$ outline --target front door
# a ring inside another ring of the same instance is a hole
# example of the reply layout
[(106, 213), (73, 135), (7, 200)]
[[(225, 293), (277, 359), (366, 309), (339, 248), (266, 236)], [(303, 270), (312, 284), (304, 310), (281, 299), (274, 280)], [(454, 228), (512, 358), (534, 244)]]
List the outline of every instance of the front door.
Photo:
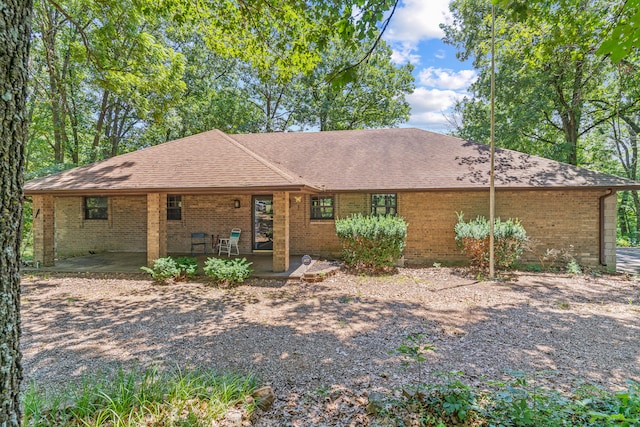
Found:
[(253, 251), (273, 251), (273, 196), (253, 196)]

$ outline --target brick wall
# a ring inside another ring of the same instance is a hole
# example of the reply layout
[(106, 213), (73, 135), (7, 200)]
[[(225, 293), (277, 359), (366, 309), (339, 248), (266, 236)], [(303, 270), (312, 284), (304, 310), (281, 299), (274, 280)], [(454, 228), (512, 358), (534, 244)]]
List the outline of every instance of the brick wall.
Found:
[[(58, 256), (71, 256), (86, 253), (90, 250), (99, 251), (146, 252), (147, 239), (146, 196), (109, 196), (109, 218), (105, 220), (84, 220), (84, 212), (83, 197), (55, 197), (56, 248)], [(182, 220), (167, 220), (167, 252), (172, 253), (188, 253), (190, 249), (190, 233), (195, 232), (204, 232), (228, 237), (232, 228), (238, 227), (243, 230), (239, 245), (241, 253), (251, 253), (251, 196), (203, 196), (187, 195), (182, 197)], [(234, 199), (240, 199), (241, 208), (234, 208)]]
[[(240, 228), (242, 232), (239, 242), (239, 253), (251, 253), (251, 196), (215, 195), (182, 195), (182, 220), (167, 220), (168, 253), (190, 253), (190, 234), (196, 232), (204, 232), (208, 235), (214, 234), (221, 237), (229, 237), (232, 228)], [(235, 199), (240, 200), (241, 208), (234, 208)], [(206, 251), (211, 252), (213, 248), (209, 245)]]
[[(599, 198), (604, 192), (590, 190), (586, 191), (498, 191), (496, 195), (496, 215), (504, 219), (518, 217), (530, 236), (540, 242), (540, 251), (547, 248), (566, 249), (572, 246), (576, 257), (581, 264), (597, 264), (599, 260)], [(405, 258), (409, 263), (430, 265), (436, 262), (454, 262), (467, 260), (456, 247), (453, 229), (457, 220), (456, 212), (464, 211), (466, 220), (479, 215), (488, 216), (488, 192), (418, 192), (412, 193), (398, 193), (398, 214), (404, 217), (409, 225)], [(56, 248), (58, 257), (85, 253), (89, 251), (146, 251), (146, 196), (141, 196), (109, 197), (109, 220), (84, 220), (82, 197), (55, 197)], [(172, 253), (188, 253), (190, 249), (190, 233), (199, 231), (228, 237), (231, 228), (238, 227), (243, 231), (239, 244), (241, 253), (251, 253), (252, 213), (251, 196), (215, 195), (185, 195), (182, 199), (182, 219), (167, 221), (167, 252)], [(335, 234), (335, 221), (310, 220), (310, 195), (289, 194), (290, 253), (294, 255), (339, 256), (340, 244)], [(365, 214), (369, 211), (370, 195), (365, 193), (347, 193), (335, 195), (335, 210), (337, 218), (360, 212)], [(615, 241), (615, 222), (606, 226), (607, 235), (605, 240), (611, 247)], [(606, 200), (607, 216), (615, 221), (615, 197)], [(241, 208), (236, 209), (233, 202), (240, 199)], [(526, 260), (535, 261), (535, 255), (528, 254)]]
[(98, 251), (146, 252), (147, 231), (146, 218), (146, 196), (113, 196), (108, 198), (108, 220), (84, 220), (84, 197), (55, 197), (55, 214), (56, 248), (57, 256), (62, 257), (85, 254), (90, 251)]
[[(335, 224), (333, 220), (310, 220), (310, 195), (293, 194), (291, 198), (290, 223), (290, 254), (301, 255), (306, 254), (320, 256), (336, 257), (340, 254), (341, 246), (335, 232)], [(356, 213), (368, 214), (370, 207), (370, 195), (363, 193), (343, 193), (334, 196), (334, 214), (336, 218), (344, 218)]]
[[(604, 193), (599, 191), (498, 191), (496, 195), (496, 215), (502, 219), (519, 218), (528, 235), (539, 242), (538, 250), (543, 251), (548, 248), (563, 249), (571, 248), (580, 264), (596, 265), (599, 261), (599, 197)], [(407, 242), (404, 253), (407, 263), (430, 265), (436, 262), (465, 262), (466, 258), (456, 246), (454, 228), (457, 221), (456, 212), (464, 212), (467, 220), (480, 215), (489, 217), (488, 192), (468, 192), (424, 192), (398, 193), (398, 214), (404, 217), (409, 224)], [(293, 194), (291, 206), (291, 253), (330, 256), (337, 256), (340, 251), (340, 245), (335, 233), (334, 221), (311, 221), (309, 217), (310, 196)], [(336, 217), (345, 217), (353, 213), (368, 213), (370, 208), (369, 194), (336, 194), (335, 199)], [(607, 215), (610, 219), (607, 226), (607, 241), (615, 238), (615, 216)], [(524, 262), (537, 262), (535, 254), (528, 252), (523, 258)], [(616, 205), (614, 198), (609, 198), (607, 203)], [(616, 209), (607, 205), (612, 212)]]
[(290, 200), (288, 192), (280, 192), (273, 195), (273, 236), (272, 240), (273, 246), (273, 272), (286, 272), (289, 268), (290, 244)]
[(48, 266), (52, 266), (55, 262), (55, 217), (54, 212), (55, 200), (53, 196), (49, 195), (35, 195), (33, 198), (33, 207), (34, 259), (35, 265)]
[[(573, 252), (580, 264), (596, 265), (599, 261), (599, 197), (603, 193), (596, 191), (497, 191), (496, 196), (496, 216), (503, 219), (518, 218), (530, 237), (539, 242), (538, 251), (543, 251), (548, 248), (561, 249), (573, 248)], [(430, 265), (434, 262), (466, 261), (456, 246), (453, 228), (457, 221), (456, 212), (464, 212), (466, 220), (472, 219), (479, 215), (489, 217), (488, 192), (434, 192), (432, 193), (407, 193), (399, 195), (398, 210), (409, 224), (405, 258), (410, 262)], [(523, 255), (523, 262), (535, 262), (538, 258), (532, 253), (528, 252)]]
[(608, 196), (603, 199), (604, 204), (603, 209), (604, 209), (605, 223), (604, 229), (605, 235), (603, 236), (604, 250), (604, 263), (609, 270), (615, 271), (616, 267), (616, 245), (617, 229), (616, 225), (617, 217), (617, 197), (615, 193)]

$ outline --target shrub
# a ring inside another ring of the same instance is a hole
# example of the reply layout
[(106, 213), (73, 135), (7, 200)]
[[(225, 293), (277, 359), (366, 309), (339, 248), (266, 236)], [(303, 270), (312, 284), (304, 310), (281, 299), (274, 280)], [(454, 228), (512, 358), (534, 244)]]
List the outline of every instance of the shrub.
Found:
[(454, 425), (479, 426), (569, 426), (577, 427), (588, 426), (623, 426), (628, 427), (640, 425), (640, 384), (630, 381), (628, 390), (615, 393), (593, 386), (582, 386), (569, 394), (537, 385), (521, 373), (514, 372), (512, 377), (505, 381), (492, 381), (476, 386), (471, 386), (453, 378), (449, 378), (443, 383), (429, 383), (417, 387), (418, 393), (404, 393), (398, 398), (389, 398), (380, 415), (397, 422), (395, 425), (402, 425), (404, 419), (421, 419), (421, 425), (436, 426)]
[(336, 220), (335, 224), (337, 235), (343, 246), (342, 256), (345, 263), (348, 267), (361, 271), (375, 272), (389, 270), (401, 255), (404, 248), (407, 231), (407, 224), (403, 218), (389, 215), (385, 216), (365, 216), (358, 214), (347, 218)]
[(219, 285), (223, 285), (230, 286), (242, 282), (251, 275), (252, 271), (250, 267), (253, 263), (247, 262), (246, 258), (227, 259), (219, 258), (208, 258), (205, 262), (204, 271), (207, 276), (211, 278), (213, 282)]
[(581, 274), (582, 272), (574, 256), (574, 248), (572, 244), (567, 248), (555, 249), (557, 248), (546, 248), (544, 251), (540, 250), (541, 245), (540, 242), (534, 239), (527, 238), (525, 245), (525, 249), (533, 253), (538, 259), (540, 263), (540, 269), (543, 271), (552, 271), (557, 270), (559, 263), (564, 263), (565, 267), (565, 270), (571, 274)]
[(197, 261), (195, 258), (187, 257), (180, 257), (175, 260), (171, 257), (165, 257), (154, 260), (153, 269), (145, 266), (141, 267), (142, 270), (150, 274), (157, 282), (164, 283), (168, 279), (178, 281), (193, 277), (197, 271), (198, 267)]
[[(458, 221), (454, 228), (457, 243), (470, 258), (472, 266), (479, 269), (487, 269), (489, 262), (489, 248), (490, 244), (489, 231), (489, 222), (486, 218), (479, 216), (474, 220), (465, 223), (462, 212), (457, 214)], [(494, 245), (496, 265), (502, 268), (509, 268), (521, 256), (526, 240), (526, 231), (517, 219), (509, 219), (503, 222), (498, 217), (494, 223)]]
[(169, 257), (165, 257), (154, 260), (154, 264), (152, 268), (147, 267), (145, 266), (141, 267), (142, 270), (150, 274), (156, 282), (164, 283), (167, 279), (176, 277), (180, 275), (180, 270), (176, 262), (173, 258)]
[(622, 236), (624, 237), (618, 237), (616, 240), (616, 246), (621, 247), (629, 247), (633, 246), (632, 242), (630, 240), (627, 236)]
[(566, 265), (566, 271), (570, 274), (575, 275), (582, 274), (582, 271), (579, 264), (578, 263), (575, 259), (571, 259)]
[(181, 279), (190, 278), (194, 277), (198, 269), (197, 259), (192, 257), (180, 257), (176, 259), (176, 263), (179, 270), (179, 274)]

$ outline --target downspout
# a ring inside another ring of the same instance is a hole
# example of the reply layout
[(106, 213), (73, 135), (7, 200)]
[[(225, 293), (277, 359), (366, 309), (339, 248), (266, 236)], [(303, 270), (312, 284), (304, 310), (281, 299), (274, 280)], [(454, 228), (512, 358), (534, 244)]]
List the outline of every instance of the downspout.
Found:
[(616, 194), (612, 189), (608, 189), (606, 194), (599, 197), (599, 216), (600, 214), (599, 223), (599, 237), (600, 259), (600, 263), (602, 266), (606, 266), (605, 239), (604, 237), (605, 233), (605, 220), (606, 222), (605, 213), (605, 199)]

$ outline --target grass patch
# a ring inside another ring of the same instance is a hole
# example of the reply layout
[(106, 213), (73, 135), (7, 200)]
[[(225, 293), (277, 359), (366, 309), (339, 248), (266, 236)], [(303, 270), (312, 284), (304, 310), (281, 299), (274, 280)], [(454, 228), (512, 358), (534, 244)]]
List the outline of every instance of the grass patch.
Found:
[(210, 426), (225, 416), (229, 409), (240, 407), (246, 416), (251, 416), (255, 408), (251, 394), (257, 388), (257, 379), (251, 375), (220, 374), (210, 370), (197, 370), (164, 372), (152, 369), (143, 371), (118, 371), (113, 379), (104, 374), (84, 377), (80, 384), (53, 390), (45, 390), (32, 383), (23, 395), (24, 415), (23, 425), (28, 426), (100, 426), (119, 427), (144, 425), (181, 426)]

